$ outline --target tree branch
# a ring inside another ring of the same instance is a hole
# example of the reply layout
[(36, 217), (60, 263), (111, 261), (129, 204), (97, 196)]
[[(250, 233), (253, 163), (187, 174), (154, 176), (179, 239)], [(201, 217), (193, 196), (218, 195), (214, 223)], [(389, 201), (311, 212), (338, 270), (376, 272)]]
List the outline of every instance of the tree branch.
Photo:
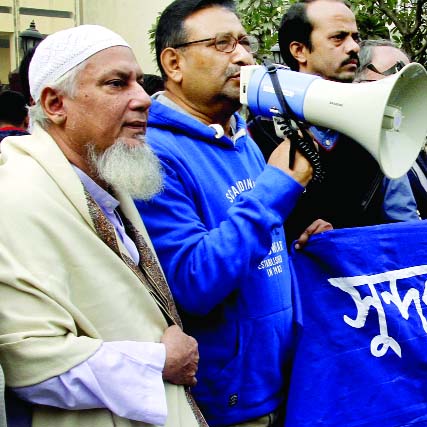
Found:
[(380, 10), (391, 20), (398, 30), (402, 35), (406, 35), (407, 29), (403, 24), (398, 18), (397, 14), (391, 9), (387, 6), (384, 0), (375, 0)]
[(414, 56), (414, 57), (419, 58), (426, 52), (427, 48), (427, 41), (425, 38), (422, 43), (420, 48), (413, 52)]
[(422, 24), (422, 11), (423, 7), (427, 2), (427, 0), (417, 0), (415, 14), (415, 19), (414, 24), (411, 28), (407, 33), (407, 36), (411, 38), (417, 33), (419, 29)]

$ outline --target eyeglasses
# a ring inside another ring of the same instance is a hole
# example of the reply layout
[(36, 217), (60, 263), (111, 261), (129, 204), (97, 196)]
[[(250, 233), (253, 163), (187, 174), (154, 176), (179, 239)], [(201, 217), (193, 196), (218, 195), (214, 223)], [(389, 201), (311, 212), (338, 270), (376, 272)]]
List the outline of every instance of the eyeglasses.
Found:
[(257, 53), (259, 46), (258, 40), (253, 36), (248, 35), (242, 36), (237, 39), (231, 35), (226, 33), (222, 34), (223, 33), (215, 35), (215, 37), (198, 40), (184, 43), (173, 46), (173, 48), (179, 48), (202, 42), (214, 41), (214, 46), (216, 50), (225, 53), (229, 53), (233, 52), (239, 43), (247, 52), (252, 53)]
[(398, 72), (405, 67), (405, 63), (404, 62), (399, 60), (393, 66), (386, 70), (382, 72), (378, 71), (375, 66), (371, 63), (367, 65), (367, 68), (372, 71), (376, 73), (381, 75), (386, 76), (392, 75)]

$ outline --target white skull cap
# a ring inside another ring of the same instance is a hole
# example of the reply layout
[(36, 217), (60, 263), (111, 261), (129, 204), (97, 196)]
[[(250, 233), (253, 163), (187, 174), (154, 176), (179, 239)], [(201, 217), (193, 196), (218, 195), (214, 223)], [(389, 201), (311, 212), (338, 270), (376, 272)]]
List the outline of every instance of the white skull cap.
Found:
[(83, 25), (59, 31), (48, 36), (37, 46), (29, 67), (29, 82), (31, 95), (36, 102), (39, 100), (42, 89), (48, 85), (54, 83), (67, 72), (75, 67), (93, 55), (105, 49), (116, 46), (123, 46), (130, 47), (126, 41), (120, 36), (114, 32), (104, 27), (97, 25)]

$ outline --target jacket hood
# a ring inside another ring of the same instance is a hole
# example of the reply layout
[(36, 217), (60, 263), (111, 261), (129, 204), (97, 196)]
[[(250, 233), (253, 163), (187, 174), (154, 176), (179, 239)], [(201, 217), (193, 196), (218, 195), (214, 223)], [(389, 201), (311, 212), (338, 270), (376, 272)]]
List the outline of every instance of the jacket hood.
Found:
[(241, 138), (247, 135), (246, 127), (246, 123), (242, 117), (237, 113), (233, 115), (236, 125), (234, 140), (222, 134), (223, 133), (221, 125), (206, 125), (193, 117), (169, 106), (154, 98), (149, 110), (148, 126), (154, 128), (166, 129), (174, 133), (185, 135), (192, 138), (204, 140), (210, 143), (226, 146), (233, 148), (246, 138)]

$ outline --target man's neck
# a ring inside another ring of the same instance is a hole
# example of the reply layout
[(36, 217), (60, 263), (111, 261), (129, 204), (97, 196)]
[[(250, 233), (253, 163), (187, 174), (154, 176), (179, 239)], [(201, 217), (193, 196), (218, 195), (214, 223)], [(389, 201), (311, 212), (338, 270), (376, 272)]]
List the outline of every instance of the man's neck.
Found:
[(219, 124), (223, 127), (226, 136), (232, 137), (231, 118), (234, 112), (235, 111), (227, 111), (227, 108), (218, 106), (218, 107), (213, 106), (209, 108), (203, 109), (198, 106), (193, 104), (186, 99), (166, 89), (163, 95), (173, 102), (188, 114), (207, 125)]

